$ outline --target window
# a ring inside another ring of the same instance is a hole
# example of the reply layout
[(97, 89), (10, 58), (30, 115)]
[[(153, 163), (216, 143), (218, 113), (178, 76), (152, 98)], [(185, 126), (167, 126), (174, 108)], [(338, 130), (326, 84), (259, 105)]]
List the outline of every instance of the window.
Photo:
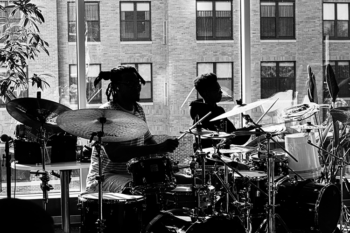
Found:
[(294, 0), (261, 0), (261, 39), (295, 39), (295, 4)]
[(120, 19), (121, 25), (120, 27), (121, 41), (151, 41), (151, 10), (150, 2), (120, 2)]
[[(99, 7), (99, 3), (97, 2), (85, 2), (85, 10), (86, 30), (87, 41), (89, 42), (93, 42), (100, 41), (100, 22)], [(69, 2), (68, 5), (68, 41), (71, 42), (75, 42), (76, 40), (76, 12), (75, 3), (73, 2)]]
[(349, 4), (347, 3), (324, 3), (323, 6), (323, 33), (324, 37), (329, 36), (329, 39), (349, 39)]
[(152, 64), (148, 63), (124, 63), (121, 65), (127, 65), (135, 67), (139, 73), (146, 82), (146, 84), (142, 86), (141, 92), (140, 95), (140, 102), (152, 102), (153, 100), (153, 94), (152, 75)]
[[(90, 104), (101, 104), (102, 102), (101, 86), (101, 82), (100, 82), (95, 89), (94, 85), (94, 81), (95, 79), (99, 74), (101, 69), (101, 65), (99, 64), (89, 64), (86, 68), (87, 76), (86, 91), (87, 103)], [(78, 98), (77, 100), (78, 95), (77, 90), (78, 89), (77, 82), (77, 66), (75, 65), (70, 65), (69, 68), (69, 90), (70, 104), (77, 104)]]
[(233, 40), (233, 33), (232, 10), (232, 1), (217, 1), (213, 0), (209, 1), (205, 1), (197, 1), (197, 18), (196, 16), (197, 24), (197, 40)]
[(229, 62), (230, 63), (219, 62), (217, 63), (198, 63), (197, 66), (197, 76), (200, 76), (201, 74), (210, 73), (214, 73), (216, 74), (223, 93), (222, 100), (220, 101), (233, 101), (233, 63)]
[[(17, 33), (16, 32), (21, 29), (17, 25), (18, 25), (21, 19), (21, 14), (18, 10), (13, 16), (10, 16), (12, 9), (7, 8), (6, 11), (7, 12), (3, 11), (0, 10), (0, 38), (3, 36), (7, 29), (8, 30), (10, 27), (10, 32), (12, 37), (16, 37)], [(4, 7), (8, 6), (8, 5), (12, 3), (8, 1), (0, 1), (0, 5)], [(2, 43), (6, 40), (0, 40), (0, 43)]]
[[(13, 94), (17, 97), (16, 98), (28, 97), (28, 89), (22, 90), (17, 89)], [(0, 66), (0, 81), (8, 77), (9, 77), (9, 73), (7, 69), (8, 68), (4, 66)], [(4, 108), (6, 107), (6, 103), (4, 102), (2, 98), (0, 98), (0, 108)], [(28, 78), (28, 69), (24, 69), (24, 71), (27, 75)], [(6, 98), (7, 100), (11, 100), (13, 98)]]
[(261, 62), (261, 97), (262, 99), (270, 97), (278, 92), (283, 92), (289, 90), (295, 91), (296, 76), (295, 75), (295, 62)]
[[(350, 97), (350, 72), (350, 68), (349, 61), (330, 61), (329, 63), (331, 66), (334, 72), (339, 88), (338, 98), (339, 97)], [(329, 97), (329, 92), (324, 92), (325, 95), (328, 95), (326, 98)], [(326, 77), (324, 77), (324, 80), (326, 80)], [(326, 72), (323, 73), (326, 74)]]

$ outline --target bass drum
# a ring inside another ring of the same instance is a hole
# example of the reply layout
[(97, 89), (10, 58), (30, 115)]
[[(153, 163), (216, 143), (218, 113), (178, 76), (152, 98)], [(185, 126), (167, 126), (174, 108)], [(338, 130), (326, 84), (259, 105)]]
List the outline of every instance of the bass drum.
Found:
[(223, 233), (227, 232), (234, 233), (246, 233), (245, 229), (240, 219), (237, 217), (230, 218), (226, 216), (221, 216), (205, 217), (202, 222), (197, 220), (193, 222), (191, 217), (182, 209), (171, 209), (173, 210), (163, 211), (158, 215), (146, 226), (145, 233), (172, 233), (176, 232), (187, 233), (207, 233), (218, 232)]
[(291, 229), (307, 231), (315, 231), (323, 233), (331, 233), (336, 229), (341, 210), (341, 198), (339, 189), (335, 185), (329, 184), (327, 185), (316, 183), (311, 180), (293, 181), (287, 178), (280, 181), (278, 187), (278, 192), (276, 196), (276, 202), (278, 206), (275, 210), (285, 222), (288, 228)]

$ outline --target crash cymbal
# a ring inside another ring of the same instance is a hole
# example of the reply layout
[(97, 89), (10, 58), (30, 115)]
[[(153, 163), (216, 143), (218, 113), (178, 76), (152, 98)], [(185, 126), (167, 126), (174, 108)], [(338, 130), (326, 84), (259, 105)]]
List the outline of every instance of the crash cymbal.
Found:
[[(240, 150), (236, 149), (237, 150), (233, 149), (219, 149), (219, 152), (222, 154), (229, 154), (237, 152), (241, 152)], [(216, 152), (217, 150), (217, 149), (213, 147), (208, 147), (210, 148), (203, 148), (202, 151), (206, 153), (213, 154), (215, 150)]]
[(235, 136), (234, 135), (224, 132), (212, 132), (214, 133), (203, 135), (203, 137), (201, 138), (206, 139), (212, 139), (212, 140), (214, 139), (219, 140), (231, 137)]
[(215, 133), (215, 131), (213, 131), (205, 129), (199, 128), (200, 129), (195, 128), (193, 129), (192, 129), (186, 132), (188, 133), (199, 136), (207, 136)]
[[(65, 112), (57, 118), (57, 123), (60, 128), (76, 136), (88, 139), (91, 138), (92, 133), (99, 132), (103, 130), (104, 134), (101, 140), (104, 142), (115, 142), (128, 141), (143, 136), (147, 132), (148, 128), (146, 122), (139, 118), (131, 114), (121, 111), (109, 109), (81, 109), (79, 110), (73, 110)], [(101, 121), (104, 117), (106, 123), (102, 124)], [(96, 136), (92, 139), (97, 140)]]
[(333, 118), (335, 121), (339, 121), (344, 124), (350, 124), (350, 106), (344, 106), (346, 107), (341, 107), (335, 108), (330, 110), (330, 113)]
[(264, 103), (268, 101), (268, 99), (263, 99), (265, 100), (261, 100), (251, 103), (247, 104), (243, 106), (239, 105), (234, 106), (233, 109), (227, 112), (216, 117), (209, 121), (214, 121), (229, 117), (248, 111), (260, 106)]
[(63, 132), (58, 126), (56, 122), (57, 117), (64, 112), (71, 110), (71, 109), (65, 106), (55, 102), (49, 100), (36, 98), (20, 98), (9, 101), (6, 105), (6, 108), (8, 112), (13, 118), (27, 126), (34, 128), (44, 127), (46, 130), (54, 132)]

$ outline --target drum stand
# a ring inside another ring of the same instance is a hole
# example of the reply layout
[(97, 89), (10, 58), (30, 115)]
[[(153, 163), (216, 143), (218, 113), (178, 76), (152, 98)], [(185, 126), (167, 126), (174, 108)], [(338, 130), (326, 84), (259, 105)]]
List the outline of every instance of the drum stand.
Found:
[(259, 228), (256, 232), (258, 233), (263, 227), (267, 223), (267, 233), (276, 233), (276, 216), (284, 227), (288, 232), (288, 228), (282, 219), (275, 211), (276, 205), (275, 200), (277, 189), (275, 182), (274, 171), (274, 164), (275, 158), (273, 153), (271, 153), (270, 146), (271, 139), (273, 141), (284, 151), (295, 161), (297, 162), (299, 161), (280, 145), (277, 141), (273, 139), (273, 134), (265, 132), (261, 127), (261, 126), (257, 124), (251, 119), (249, 115), (242, 114), (246, 121), (253, 124), (257, 127), (258, 132), (256, 133), (266, 134), (267, 144), (267, 166), (268, 188), (268, 196), (267, 213), (267, 217), (262, 223)]
[(91, 146), (94, 146), (97, 152), (96, 156), (98, 159), (99, 174), (95, 178), (98, 182), (98, 217), (99, 217), (96, 222), (98, 233), (103, 233), (104, 229), (106, 228), (105, 221), (106, 221), (103, 217), (103, 206), (102, 204), (103, 200), (103, 196), (102, 187), (104, 180), (104, 176), (102, 173), (101, 149), (105, 150), (102, 144), (102, 137), (104, 136), (103, 127), (106, 122), (106, 118), (105, 117), (101, 117), (98, 119), (102, 126), (101, 127), (101, 131), (92, 133), (90, 139), (90, 144), (94, 137), (96, 137), (99, 139)]

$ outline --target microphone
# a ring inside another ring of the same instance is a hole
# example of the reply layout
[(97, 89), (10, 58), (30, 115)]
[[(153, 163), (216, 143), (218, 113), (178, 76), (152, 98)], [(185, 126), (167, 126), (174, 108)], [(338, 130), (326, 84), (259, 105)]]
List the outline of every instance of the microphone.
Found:
[(0, 141), (7, 142), (13, 140), (11, 137), (5, 134), (3, 134), (4, 135), (1, 135), (0, 139), (2, 140)]

